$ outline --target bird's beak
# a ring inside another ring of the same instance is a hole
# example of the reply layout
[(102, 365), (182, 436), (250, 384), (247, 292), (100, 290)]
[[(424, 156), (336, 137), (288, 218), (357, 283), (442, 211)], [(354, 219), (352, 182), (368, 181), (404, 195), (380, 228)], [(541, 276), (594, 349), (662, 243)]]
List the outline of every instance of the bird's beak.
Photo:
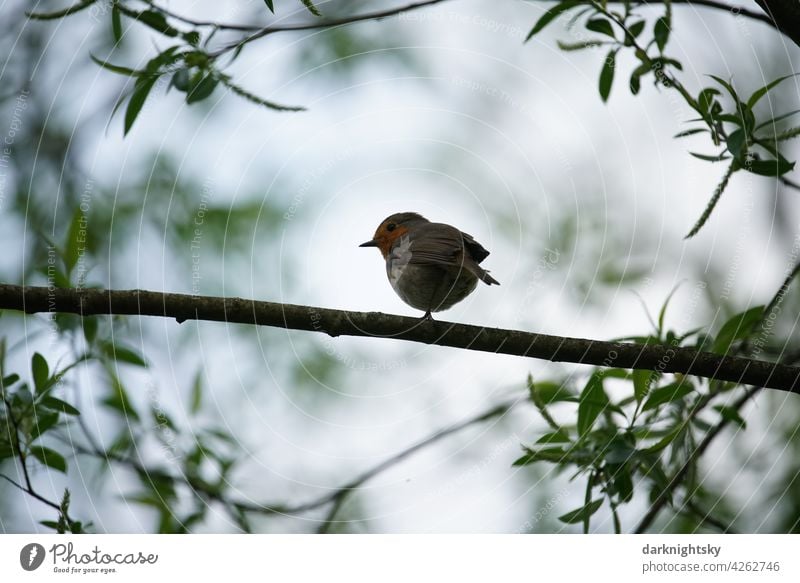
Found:
[(359, 247), (377, 247), (378, 245), (377, 241), (373, 240), (371, 240), (366, 242), (359, 245)]

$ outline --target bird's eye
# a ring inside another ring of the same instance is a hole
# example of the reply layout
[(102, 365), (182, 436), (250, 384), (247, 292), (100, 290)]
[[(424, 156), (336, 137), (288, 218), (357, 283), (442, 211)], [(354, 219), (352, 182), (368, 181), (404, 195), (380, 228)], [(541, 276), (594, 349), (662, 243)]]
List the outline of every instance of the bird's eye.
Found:
[(397, 225), (394, 223), (390, 223), (386, 226), (386, 230), (390, 232), (394, 230), (395, 229)]

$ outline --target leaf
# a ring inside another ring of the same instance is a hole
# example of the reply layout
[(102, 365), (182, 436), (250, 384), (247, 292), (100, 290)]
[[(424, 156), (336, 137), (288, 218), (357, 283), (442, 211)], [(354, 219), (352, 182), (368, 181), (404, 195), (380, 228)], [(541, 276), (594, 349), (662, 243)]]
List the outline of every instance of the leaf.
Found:
[(81, 1), (67, 8), (57, 11), (46, 13), (25, 12), (26, 16), (31, 19), (42, 20), (48, 20), (59, 19), (68, 16), (86, 8), (96, 3), (99, 0), (81, 0)]
[(36, 408), (34, 422), (30, 435), (30, 441), (32, 442), (52, 428), (59, 422), (59, 412), (44, 410)]
[(152, 89), (158, 77), (153, 75), (152, 77), (141, 77), (136, 84), (128, 105), (125, 116), (124, 129), (124, 136), (128, 133), (140, 112), (145, 102), (148, 95)]
[(86, 316), (81, 319), (85, 339), (87, 343), (91, 345), (96, 337), (98, 328), (98, 318), (90, 316)]
[(568, 434), (561, 428), (560, 430), (548, 433), (541, 436), (536, 442), (538, 444), (561, 443), (566, 443), (570, 442), (570, 438)]
[(773, 88), (785, 80), (795, 76), (799, 73), (794, 73), (780, 77), (757, 90), (751, 95), (746, 104), (748, 109), (751, 109), (761, 98)]
[(723, 161), (730, 158), (729, 156), (723, 153), (718, 155), (707, 155), (693, 152), (689, 152), (690, 155), (701, 160), (712, 162), (716, 162)]
[(122, 362), (136, 366), (144, 367), (148, 367), (146, 360), (140, 354), (133, 350), (117, 343), (109, 342), (103, 342), (100, 347), (104, 354), (118, 362)]
[(643, 400), (649, 391), (650, 386), (653, 377), (656, 373), (650, 370), (634, 369), (632, 373), (635, 398), (638, 404)]
[(629, 83), (629, 87), (633, 96), (638, 95), (641, 88), (641, 75), (636, 69), (632, 74)]
[(115, 2), (112, 6), (111, 17), (113, 38), (117, 44), (121, 42), (122, 37), (121, 12)]
[(68, 403), (55, 397), (48, 396), (41, 400), (41, 405), (47, 408), (65, 413), (69, 415), (76, 416), (80, 415), (80, 411)]
[(535, 392), (534, 401), (538, 400), (545, 405), (557, 402), (574, 400), (575, 396), (573, 392), (563, 383), (548, 381), (529, 381), (529, 389), (533, 397)]
[(675, 139), (689, 136), (709, 131), (707, 128), (696, 128), (687, 130), (678, 133), (673, 136)]
[(579, 508), (558, 517), (559, 521), (569, 524), (573, 524), (582, 522), (594, 514), (601, 506), (604, 500), (600, 499), (597, 499)]
[(567, 454), (562, 448), (555, 447), (551, 448), (546, 448), (535, 450), (525, 448), (526, 454), (514, 461), (512, 465), (515, 466), (523, 466), (542, 461), (557, 463), (563, 462)]
[(737, 340), (747, 337), (755, 326), (762, 320), (764, 312), (764, 306), (757, 306), (734, 316), (727, 321), (716, 335), (711, 351), (720, 354), (724, 354), (728, 352), (732, 344)]
[(171, 26), (167, 21), (166, 17), (163, 13), (153, 10), (147, 10), (138, 14), (137, 19), (140, 22), (162, 34), (171, 37), (179, 37), (180, 31)]
[(716, 96), (720, 95), (720, 92), (716, 88), (710, 87), (702, 90), (698, 95), (697, 101), (701, 113), (705, 115), (709, 112)]
[(51, 449), (40, 446), (30, 446), (30, 453), (38, 460), (45, 465), (62, 472), (66, 474), (67, 466), (66, 461), (62, 455)]
[(635, 38), (639, 36), (643, 30), (646, 24), (644, 20), (635, 22), (628, 27), (628, 32)]
[(597, 372), (590, 377), (580, 396), (577, 425), (578, 433), (580, 437), (585, 436), (589, 431), (597, 418), (609, 404), (608, 398), (604, 390), (602, 372)]
[(542, 15), (525, 38), (524, 42), (528, 42), (531, 38), (542, 30), (556, 18), (561, 14), (583, 3), (579, 0), (567, 0), (551, 8)]
[(616, 49), (609, 52), (603, 64), (599, 79), (599, 92), (602, 100), (606, 102), (609, 96), (614, 76)]
[(196, 82), (191, 90), (187, 93), (186, 102), (188, 104), (196, 103), (205, 99), (211, 95), (218, 84), (218, 80), (214, 77), (213, 73), (210, 72)]
[(101, 401), (106, 406), (122, 413), (125, 418), (130, 417), (132, 420), (139, 421), (140, 418), (128, 396), (127, 392), (121, 382), (116, 377), (112, 377), (112, 390), (110, 395)]
[(756, 130), (760, 129), (769, 125), (774, 125), (778, 122), (800, 113), (800, 109), (794, 110), (784, 114), (782, 114), (771, 119), (756, 126)]
[(0, 382), (0, 389), (7, 389), (20, 380), (19, 374), (13, 373), (1, 379)]
[(614, 32), (613, 28), (611, 24), (607, 19), (603, 18), (596, 18), (588, 20), (585, 26), (588, 30), (602, 34), (606, 35), (612, 38), (615, 38)]
[(736, 408), (724, 405), (717, 405), (712, 407), (719, 412), (724, 420), (734, 423), (743, 429), (746, 429), (746, 421), (742, 418), (737, 409)]
[(670, 24), (670, 20), (668, 16), (663, 16), (657, 20), (654, 26), (654, 38), (660, 52), (663, 53), (665, 47), (668, 41), (671, 27)]
[(671, 383), (662, 387), (651, 390), (647, 399), (642, 409), (643, 412), (653, 409), (665, 403), (675, 401), (681, 399), (694, 391), (693, 385), (685, 380)]
[(732, 156), (738, 160), (742, 160), (747, 150), (747, 144), (746, 135), (743, 129), (737, 129), (728, 136), (726, 140), (727, 149), (732, 155)]
[(266, 5), (270, 12), (274, 14), (275, 10), (274, 12), (273, 0), (265, 0)]
[(101, 67), (115, 73), (131, 77), (139, 77), (143, 75), (143, 71), (135, 70), (110, 63), (106, 61), (102, 61), (94, 56), (90, 54), (90, 59)]
[(79, 259), (81, 250), (85, 244), (86, 234), (86, 218), (79, 206), (73, 215), (67, 235), (64, 254), (63, 258), (68, 277), (70, 276)]
[(781, 176), (793, 170), (795, 166), (795, 162), (790, 162), (782, 157), (777, 159), (759, 160), (761, 159), (747, 160), (742, 166), (744, 170), (757, 175), (776, 177)]
[(321, 13), (311, 0), (300, 0), (302, 3), (308, 10), (311, 13), (315, 16), (320, 17), (323, 15)]
[(44, 357), (40, 353), (36, 352), (32, 358), (32, 373), (34, 381), (34, 385), (37, 393), (42, 391), (46, 388), (49, 377), (49, 367)]

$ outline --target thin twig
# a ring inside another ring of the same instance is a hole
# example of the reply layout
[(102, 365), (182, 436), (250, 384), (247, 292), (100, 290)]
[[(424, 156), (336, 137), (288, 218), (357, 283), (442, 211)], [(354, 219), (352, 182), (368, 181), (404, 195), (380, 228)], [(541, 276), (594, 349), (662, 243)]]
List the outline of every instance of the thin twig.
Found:
[(247, 36), (233, 43), (226, 45), (208, 55), (212, 58), (216, 58), (230, 51), (238, 48), (253, 41), (275, 33), (293, 31), (300, 31), (330, 28), (365, 21), (376, 21), (388, 17), (438, 4), (447, 0), (425, 0), (399, 7), (352, 16), (299, 24), (276, 26), (266, 26)]

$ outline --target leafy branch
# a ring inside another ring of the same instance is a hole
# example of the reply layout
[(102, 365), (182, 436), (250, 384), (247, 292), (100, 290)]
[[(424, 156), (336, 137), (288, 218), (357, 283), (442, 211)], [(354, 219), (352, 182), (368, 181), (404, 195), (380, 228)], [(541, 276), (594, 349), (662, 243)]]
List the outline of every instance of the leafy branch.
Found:
[[(194, 319), (269, 326), (326, 333), (331, 336), (345, 335), (388, 338), (557, 361), (679, 373), (800, 393), (800, 368), (727, 355), (729, 344), (718, 344), (714, 353), (687, 347), (631, 342), (608, 342), (435, 321), (371, 312), (344, 311), (306, 306), (231, 298), (200, 296), (132, 290), (114, 290), (32, 287), (0, 284), (0, 309), (22, 310), (29, 313), (54, 311), (82, 315), (145, 315), (175, 318), (179, 322)], [(731, 323), (734, 330), (738, 330), (738, 320)]]
[[(579, 20), (587, 30), (601, 36), (576, 43), (558, 43), (562, 50), (574, 51), (604, 46), (610, 47), (600, 72), (598, 90), (603, 101), (608, 101), (616, 73), (617, 54), (624, 49), (630, 50), (639, 62), (630, 77), (628, 85), (632, 94), (639, 94), (642, 79), (652, 73), (654, 85), (676, 90), (699, 117), (690, 121), (702, 124), (679, 133), (675, 137), (680, 138), (707, 133), (714, 145), (722, 149), (715, 154), (689, 153), (696, 158), (710, 162), (732, 160), (699, 220), (689, 232), (687, 238), (694, 236), (707, 221), (734, 173), (741, 170), (758, 175), (782, 179), (787, 185), (786, 175), (794, 169), (795, 162), (787, 160), (779, 149), (780, 144), (800, 135), (800, 127), (782, 128), (778, 124), (800, 112), (796, 110), (780, 114), (763, 121), (758, 119), (755, 110), (759, 101), (778, 85), (795, 75), (783, 76), (759, 88), (747, 99), (741, 98), (732, 83), (710, 74), (716, 86), (703, 88), (696, 97), (682, 84), (678, 77), (683, 65), (665, 52), (672, 29), (672, 2), (664, 2), (665, 12), (651, 24), (649, 37), (644, 33), (648, 28), (648, 20), (638, 14), (637, 9), (648, 4), (641, 2), (623, 2), (620, 11), (610, 10), (609, 3), (592, 0), (564, 0), (551, 8), (536, 22), (525, 40), (529, 40), (562, 15), (574, 12), (567, 27), (573, 27)], [(721, 89), (725, 89), (728, 99), (723, 99)]]

